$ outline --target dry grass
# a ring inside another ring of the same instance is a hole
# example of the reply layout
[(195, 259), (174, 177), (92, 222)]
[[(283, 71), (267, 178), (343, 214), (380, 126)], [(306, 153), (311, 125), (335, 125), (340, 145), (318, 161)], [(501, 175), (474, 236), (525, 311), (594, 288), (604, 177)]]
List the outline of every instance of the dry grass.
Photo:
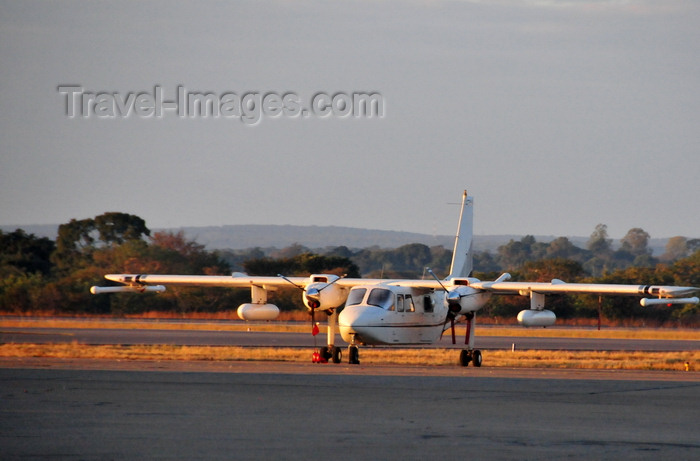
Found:
[[(210, 312), (184, 312), (158, 311), (147, 311), (134, 314), (120, 314), (66, 313), (61, 311), (43, 310), (35, 310), (23, 312), (0, 312), (0, 317), (5, 316), (54, 317), (93, 319), (99, 318), (106, 319), (138, 319), (171, 320), (240, 320), (235, 309), (222, 311)], [(696, 328), (700, 325), (692, 325), (682, 326), (676, 321), (669, 321), (662, 324), (649, 319), (632, 318), (618, 320), (602, 319), (602, 327), (629, 328)], [(569, 319), (557, 319), (557, 324), (561, 326), (580, 327), (596, 327), (598, 323), (598, 318), (573, 318)], [(480, 317), (480, 321), (486, 324), (496, 326), (518, 326), (515, 317)], [(292, 311), (281, 311), (278, 321), (308, 321), (309, 315), (307, 311), (294, 310)]]
[(141, 321), (135, 320), (131, 321), (127, 320), (93, 319), (80, 320), (76, 319), (49, 319), (27, 320), (1, 319), (0, 327), (25, 328), (49, 328), (82, 329), (132, 329), (155, 330), (193, 330), (216, 331), (247, 331), (306, 332), (311, 330), (310, 324), (288, 324), (276, 322), (260, 323), (248, 323), (241, 321), (233, 321), (229, 323), (213, 322), (191, 323), (175, 322), (167, 320)]
[[(40, 318), (26, 320), (0, 317), (0, 327), (27, 328), (104, 329), (182, 330), (229, 331), (260, 331), (304, 333), (310, 331), (310, 324), (302, 322), (298, 324), (279, 321), (260, 323), (249, 323), (238, 320), (211, 322), (181, 322), (164, 319), (142, 321), (138, 320), (87, 318), (83, 319), (71, 318)], [(634, 328), (604, 328), (600, 330), (588, 328), (567, 327), (534, 328), (481, 326), (477, 325), (475, 332), (476, 336), (550, 337), (577, 338), (616, 339), (681, 340), (691, 340), (700, 341), (700, 330), (696, 329)], [(464, 325), (457, 325), (458, 334), (463, 333)]]
[[(29, 344), (0, 344), (0, 357), (37, 357), (73, 359), (150, 360), (240, 361), (269, 361), (310, 362), (311, 351), (307, 348), (248, 348), (228, 346), (173, 346), (169, 345), (137, 346), (104, 345), (90, 346), (74, 343), (45, 345)], [(660, 370), (686, 370), (686, 361), (692, 371), (700, 362), (700, 351), (654, 352), (538, 351), (496, 351), (484, 351), (484, 366), (493, 367), (593, 369)], [(388, 349), (362, 348), (361, 355), (363, 365), (382, 364), (437, 366), (456, 366), (459, 352), (453, 349)]]
[(635, 328), (604, 328), (600, 330), (587, 328), (563, 327), (536, 328), (514, 327), (482, 327), (476, 326), (475, 335), (486, 336), (542, 337), (586, 338), (609, 339), (637, 339), (660, 340), (691, 340), (700, 341), (700, 330), (692, 329)]

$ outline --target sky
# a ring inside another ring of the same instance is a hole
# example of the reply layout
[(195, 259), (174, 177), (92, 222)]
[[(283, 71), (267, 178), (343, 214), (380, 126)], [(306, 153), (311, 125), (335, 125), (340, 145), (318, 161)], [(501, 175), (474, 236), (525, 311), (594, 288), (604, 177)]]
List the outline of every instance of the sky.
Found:
[[(244, 224), (331, 225), (449, 235), (455, 232), (462, 190), (475, 197), (475, 234), (589, 235), (598, 223), (607, 224), (610, 237), (621, 238), (630, 228), (641, 227), (654, 237), (700, 237), (700, 1), (442, 1), (157, 1), (0, 1), (0, 225), (58, 224), (115, 210), (138, 215), (152, 228)], [(176, 104), (178, 95), (210, 94), (212, 112), (201, 114), (195, 105)], [(376, 109), (367, 115), (352, 97), (373, 94)]]

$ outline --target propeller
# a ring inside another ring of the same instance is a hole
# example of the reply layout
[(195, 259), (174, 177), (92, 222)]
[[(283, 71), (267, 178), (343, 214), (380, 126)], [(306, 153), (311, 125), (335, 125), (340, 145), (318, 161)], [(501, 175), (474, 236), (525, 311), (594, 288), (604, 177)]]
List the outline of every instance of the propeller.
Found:
[[(316, 308), (320, 306), (320, 302), (318, 301), (320, 290), (314, 289), (307, 290), (304, 286), (298, 285), (285, 276), (281, 274), (276, 275), (281, 278), (300, 290), (307, 296), (307, 302), (310, 308), (311, 321), (312, 331), (312, 336), (316, 336), (319, 332), (318, 327), (315, 322), (315, 312)], [(313, 299), (308, 295), (313, 294)], [(310, 293), (311, 290), (316, 290), (312, 293)]]
[(452, 310), (452, 301), (459, 301), (460, 297), (459, 293), (449, 291), (438, 278), (429, 266), (426, 269), (429, 274), (433, 277), (442, 288), (445, 292), (448, 303), (448, 308), (445, 320), (443, 324), (443, 330), (441, 334), (441, 340), (445, 330), (445, 326), (449, 320), (450, 323), (451, 334), (452, 340), (452, 344), (456, 344), (455, 323), (455, 314)]
[(311, 322), (312, 326), (312, 335), (315, 337), (319, 332), (319, 328), (315, 321), (315, 312), (321, 305), (320, 299), (322, 291), (348, 275), (344, 274), (320, 288), (314, 287), (310, 287), (310, 288), (298, 285), (282, 274), (277, 274), (277, 276), (288, 282), (292, 285), (301, 290), (304, 294), (306, 302), (310, 309)]

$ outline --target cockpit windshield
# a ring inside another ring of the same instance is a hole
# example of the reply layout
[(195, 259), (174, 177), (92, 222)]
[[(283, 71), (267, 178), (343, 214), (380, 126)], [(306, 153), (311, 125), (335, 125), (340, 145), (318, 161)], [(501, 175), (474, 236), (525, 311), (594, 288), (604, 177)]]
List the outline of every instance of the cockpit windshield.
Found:
[(375, 306), (380, 307), (387, 310), (392, 310), (394, 302), (394, 295), (392, 291), (387, 289), (381, 288), (374, 288), (370, 293), (367, 300), (367, 304)]
[(346, 306), (359, 305), (362, 301), (366, 293), (367, 289), (365, 288), (353, 288), (350, 292), (346, 301)]

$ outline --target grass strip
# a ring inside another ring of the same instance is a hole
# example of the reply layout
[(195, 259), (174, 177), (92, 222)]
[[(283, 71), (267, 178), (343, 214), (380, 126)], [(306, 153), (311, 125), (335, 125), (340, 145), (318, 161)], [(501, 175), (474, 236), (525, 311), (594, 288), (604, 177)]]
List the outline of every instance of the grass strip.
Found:
[[(0, 328), (54, 328), (77, 329), (132, 329), (157, 330), (237, 331), (284, 332), (302, 333), (310, 332), (309, 324), (292, 324), (284, 322), (248, 323), (242, 321), (193, 323), (165, 321), (141, 321), (54, 319), (22, 320), (7, 319), (0, 319)], [(477, 324), (475, 332), (476, 336), (551, 337), (574, 338), (617, 339), (680, 340), (691, 340), (700, 341), (700, 329), (634, 328), (606, 328), (599, 330), (590, 328), (568, 327), (535, 328), (515, 327), (501, 327), (481, 326)], [(463, 332), (464, 325), (457, 325), (458, 334)]]
[[(135, 345), (131, 346), (113, 345), (84, 345), (74, 343), (70, 344), (0, 344), (0, 357), (35, 357), (73, 359), (217, 361), (265, 361), (308, 362), (311, 358), (311, 350), (307, 348), (288, 348), (216, 346)], [(591, 369), (660, 370), (685, 371), (687, 362), (688, 369), (693, 370), (700, 361), (700, 351), (658, 352), (555, 351), (530, 350), (518, 351), (483, 351), (485, 367)], [(361, 350), (362, 365), (383, 364), (435, 366), (457, 366), (458, 351), (454, 349), (378, 349), (367, 347)]]

